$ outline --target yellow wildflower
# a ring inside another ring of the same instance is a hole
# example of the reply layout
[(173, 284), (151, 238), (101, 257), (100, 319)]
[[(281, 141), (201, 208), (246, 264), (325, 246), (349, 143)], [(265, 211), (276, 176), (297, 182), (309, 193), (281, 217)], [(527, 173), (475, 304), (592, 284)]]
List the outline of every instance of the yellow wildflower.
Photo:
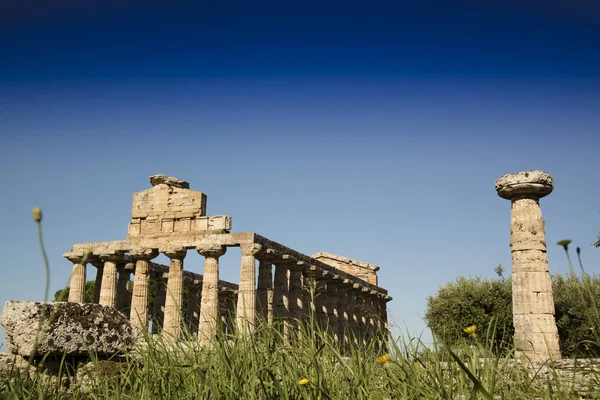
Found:
[(562, 241), (557, 242), (557, 245), (563, 246), (566, 252), (568, 249), (568, 245), (573, 241), (566, 239), (564, 240), (560, 240)]
[(385, 364), (389, 362), (391, 357), (390, 356), (389, 354), (385, 354), (381, 356), (375, 361), (379, 364)]
[(476, 333), (477, 325), (473, 324), (475, 325), (472, 325), (463, 329), (464, 332), (470, 335), (474, 335)]
[(299, 380), (298, 384), (301, 385), (305, 385), (309, 383), (310, 382), (309, 379), (305, 378), (304, 378), (300, 380)]

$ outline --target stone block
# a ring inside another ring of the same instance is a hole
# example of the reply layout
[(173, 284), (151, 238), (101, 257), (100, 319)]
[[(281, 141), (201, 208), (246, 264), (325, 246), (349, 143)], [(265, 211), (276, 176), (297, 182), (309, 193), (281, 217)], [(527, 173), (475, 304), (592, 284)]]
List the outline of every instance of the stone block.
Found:
[(512, 257), (513, 273), (518, 272), (548, 272), (549, 270), (547, 252), (540, 250), (536, 251), (512, 251)]
[(230, 230), (231, 228), (231, 217), (226, 215), (223, 215), (219, 216), (215, 216), (209, 217), (208, 224), (208, 229), (211, 230)]
[(546, 292), (517, 292), (513, 294), (513, 314), (534, 314), (538, 313), (545, 314), (554, 314), (554, 305), (552, 293)]
[(515, 272), (514, 270), (511, 276), (512, 281), (513, 293), (528, 292), (551, 292), (552, 286), (551, 278), (549, 272), (520, 272), (522, 271)]
[(206, 211), (206, 195), (202, 193), (183, 188), (171, 187), (165, 184), (160, 184), (152, 188), (141, 192), (134, 193), (132, 204), (132, 218), (143, 218), (153, 216), (159, 217), (165, 215), (171, 215), (184, 212), (195, 214), (205, 215)]
[(549, 333), (558, 334), (554, 316), (555, 315), (547, 314), (518, 314), (513, 316), (514, 323), (515, 327), (519, 326), (522, 331), (536, 334)]
[(174, 232), (189, 232), (191, 229), (191, 221), (188, 217), (183, 219), (178, 219), (174, 221)]
[[(0, 321), (6, 331), (6, 339), (8, 348), (11, 353), (29, 357), (35, 350), (35, 355), (62, 355), (75, 356), (88, 355), (90, 351), (103, 356), (109, 356), (128, 349), (135, 343), (138, 333), (126, 317), (111, 307), (88, 303), (84, 303), (7, 301)], [(36, 347), (36, 337), (38, 342)]]

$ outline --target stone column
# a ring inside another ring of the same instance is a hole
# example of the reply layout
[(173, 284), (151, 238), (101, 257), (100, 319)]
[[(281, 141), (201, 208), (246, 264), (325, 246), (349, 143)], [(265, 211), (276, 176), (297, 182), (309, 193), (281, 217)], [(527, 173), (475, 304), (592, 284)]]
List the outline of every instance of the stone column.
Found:
[(126, 310), (130, 308), (130, 296), (131, 292), (128, 286), (130, 281), (131, 274), (134, 269), (134, 264), (130, 262), (119, 264), (117, 269), (118, 271), (117, 294), (116, 306), (118, 310), (126, 315), (128, 314)]
[(200, 309), (201, 299), (202, 281), (195, 280), (189, 285), (189, 293), (187, 301), (186, 314), (185, 318), (186, 320), (187, 328), (190, 334), (195, 335), (199, 332), (200, 318)]
[(387, 308), (387, 304), (392, 298), (388, 295), (378, 293), (377, 298), (378, 310), (379, 328), (380, 352), (384, 353), (388, 353), (388, 342), (389, 336), (388, 325)]
[(164, 325), (163, 327), (162, 336), (174, 339), (179, 339), (181, 335), (183, 288), (183, 260), (186, 254), (186, 249), (182, 248), (170, 249), (163, 252), (166, 256), (170, 258), (170, 262), (167, 281), (167, 287), (165, 303)]
[(328, 330), (331, 335), (336, 343), (339, 343), (338, 328), (338, 320), (339, 316), (338, 311), (338, 284), (339, 278), (336, 274), (335, 276), (328, 278), (326, 282), (327, 286), (326, 299), (326, 303), (328, 326)]
[(321, 271), (315, 276), (316, 280), (315, 291), (315, 296), (314, 300), (315, 304), (315, 315), (317, 326), (321, 330), (325, 330), (327, 326), (327, 311), (326, 307), (327, 293), (327, 289), (326, 280), (323, 276)]
[(219, 329), (220, 320), (219, 307), (219, 290), (218, 286), (219, 280), (219, 267), (218, 260), (226, 251), (226, 247), (214, 244), (201, 244), (196, 250), (205, 257), (203, 282), (202, 287), (202, 295), (200, 311), (199, 338), (201, 344), (206, 345), (210, 343), (216, 336)]
[(261, 245), (253, 243), (241, 244), (240, 247), (242, 253), (241, 262), (239, 287), (238, 294), (236, 320), (237, 331), (242, 335), (248, 335), (253, 329), (255, 322), (256, 296), (256, 263), (255, 255), (262, 249)]
[(152, 327), (152, 333), (155, 334), (159, 333), (162, 331), (164, 324), (165, 304), (166, 300), (167, 285), (162, 272), (159, 272), (156, 277), (156, 290), (154, 302), (153, 318)]
[(305, 265), (302, 271), (302, 278), (303, 304), (305, 319), (305, 325), (311, 330), (316, 329), (316, 306), (315, 302), (316, 286), (316, 267), (311, 265)]
[(120, 253), (112, 253), (110, 254), (100, 254), (99, 257), (104, 263), (100, 294), (99, 304), (111, 307), (116, 307), (117, 289), (117, 262), (121, 260), (124, 254)]
[(147, 332), (148, 328), (148, 315), (149, 293), (149, 279), (150, 267), (149, 262), (158, 255), (158, 251), (154, 249), (143, 249), (145, 250), (133, 251), (129, 253), (135, 261), (135, 266), (134, 281), (130, 315), (130, 322), (134, 325), (142, 332)]
[(73, 264), (73, 268), (71, 278), (69, 294), (68, 298), (68, 302), (85, 303), (86, 270), (86, 262), (81, 262), (82, 257), (76, 256), (69, 256), (68, 258)]
[(349, 345), (351, 336), (349, 332), (350, 326), (349, 304), (348, 291), (351, 286), (348, 279), (344, 279), (337, 284), (338, 308), (338, 333), (339, 347), (342, 353), (347, 353), (349, 349)]
[(284, 333), (285, 333), (284, 325), (286, 324), (289, 317), (289, 308), (288, 310), (289, 302), (288, 263), (283, 261), (282, 259), (277, 259), (275, 262), (275, 270), (273, 288), (273, 305), (274, 323), (277, 329)]
[(302, 266), (299, 266), (296, 258), (289, 255), (288, 262), (288, 300), (289, 322), (290, 329), (292, 329), (295, 336), (298, 336), (303, 313), (304, 301), (302, 290)]
[(90, 258), (90, 262), (96, 269), (96, 275), (94, 287), (94, 296), (93, 303), (99, 304), (102, 281), (104, 266), (104, 262), (97, 257)]
[(362, 325), (361, 311), (362, 307), (361, 302), (361, 287), (358, 283), (353, 283), (348, 294), (349, 306), (349, 310), (351, 318), (351, 338), (353, 346), (357, 346), (362, 343), (362, 335), (361, 331)]
[(271, 304), (273, 297), (273, 276), (272, 265), (274, 260), (274, 256), (271, 249), (267, 249), (266, 254), (260, 254), (259, 263), (257, 294), (257, 311), (261, 320), (268, 323), (272, 323), (272, 304)]
[(529, 171), (506, 175), (496, 181), (496, 189), (500, 197), (511, 200), (511, 236), (513, 315), (515, 334), (516, 355), (525, 357), (533, 361), (556, 360), (561, 358), (558, 335), (554, 314), (554, 305), (546, 246), (544, 224), (538, 200), (553, 191), (553, 180), (550, 175), (541, 171)]

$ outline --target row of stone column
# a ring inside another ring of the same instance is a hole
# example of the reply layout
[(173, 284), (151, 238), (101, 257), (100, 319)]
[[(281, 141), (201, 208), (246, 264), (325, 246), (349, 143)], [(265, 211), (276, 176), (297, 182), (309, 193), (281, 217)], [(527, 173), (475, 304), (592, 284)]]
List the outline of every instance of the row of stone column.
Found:
[[(219, 306), (220, 296), (223, 304), (225, 295), (219, 296), (219, 258), (227, 251), (224, 245), (206, 244), (196, 248), (197, 252), (205, 258), (201, 292), (198, 287), (191, 289), (184, 320), (194, 332), (195, 317), (190, 303), (200, 296), (200, 310), (196, 324), (199, 340), (203, 343), (209, 343), (223, 327), (230, 331), (234, 330), (247, 335), (258, 321), (276, 324), (287, 341), (292, 331), (299, 331), (302, 323), (313, 321), (316, 327), (329, 331), (343, 347), (372, 340), (387, 328), (386, 302), (392, 298), (381, 293), (297, 259), (291, 255), (281, 254), (271, 249), (264, 249), (258, 244), (240, 244), (241, 254), (240, 281), (236, 299), (230, 296), (227, 306)], [(118, 270), (118, 263), (123, 260), (124, 252), (94, 255), (91, 261), (98, 268), (96, 286), (97, 300), (100, 304), (123, 309), (128, 305), (122, 302), (120, 294), (126, 293), (131, 272), (135, 273), (130, 308), (130, 319), (141, 331), (147, 331), (150, 278), (150, 261), (160, 253), (155, 248), (138, 251), (128, 251), (134, 263)], [(186, 255), (186, 248), (162, 250), (170, 260), (166, 284), (158, 286), (155, 301), (155, 314), (159, 320), (163, 314), (162, 335), (177, 338), (181, 337), (184, 314), (182, 310), (183, 300), (183, 261)], [(83, 303), (85, 291), (85, 267), (77, 257), (69, 257), (74, 262), (69, 301)], [(223, 320), (223, 309), (230, 310), (228, 316)], [(161, 305), (164, 297), (164, 311), (160, 309)], [(259, 263), (257, 280), (256, 259)]]
[(363, 286), (349, 279), (345, 279), (329, 271), (323, 270), (304, 261), (299, 261), (291, 255), (281, 254), (271, 248), (257, 253), (259, 264), (257, 294), (257, 310), (261, 320), (270, 323), (274, 323), (281, 332), (284, 340), (289, 341), (295, 332), (299, 333), (310, 323), (312, 327), (328, 331), (343, 349), (355, 345), (364, 344), (372, 340), (377, 340), (380, 346), (384, 347), (387, 328), (387, 317), (386, 304), (392, 297)]

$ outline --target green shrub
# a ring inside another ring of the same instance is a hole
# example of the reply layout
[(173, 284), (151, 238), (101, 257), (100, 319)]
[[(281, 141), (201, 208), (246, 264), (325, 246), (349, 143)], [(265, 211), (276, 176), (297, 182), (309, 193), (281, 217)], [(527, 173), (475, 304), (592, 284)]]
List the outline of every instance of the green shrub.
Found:
[[(435, 296), (428, 298), (425, 318), (434, 335), (446, 343), (455, 344), (460, 342), (471, 335), (464, 332), (464, 328), (473, 325), (477, 325), (479, 338), (483, 335), (489, 336), (489, 341), (494, 349), (502, 351), (512, 349), (514, 329), (512, 321), (512, 296), (510, 279), (506, 281), (482, 279), (478, 277), (472, 278), (458, 277), (455, 282), (451, 282), (442, 287)], [(486, 330), (490, 327), (489, 334)]]
[[(458, 277), (456, 282), (451, 282), (442, 287), (435, 296), (429, 296), (425, 317), (430, 328), (435, 336), (449, 344), (457, 343), (470, 335), (463, 332), (463, 328), (477, 324), (479, 337), (488, 337), (494, 349), (504, 352), (512, 349), (514, 329), (512, 318), (512, 291), (510, 279), (506, 280)], [(600, 303), (600, 277), (585, 274), (578, 276), (572, 272), (567, 275), (556, 274), (552, 277), (556, 319), (562, 353), (566, 357), (594, 357), (600, 354), (597, 325), (599, 311), (595, 305)]]

